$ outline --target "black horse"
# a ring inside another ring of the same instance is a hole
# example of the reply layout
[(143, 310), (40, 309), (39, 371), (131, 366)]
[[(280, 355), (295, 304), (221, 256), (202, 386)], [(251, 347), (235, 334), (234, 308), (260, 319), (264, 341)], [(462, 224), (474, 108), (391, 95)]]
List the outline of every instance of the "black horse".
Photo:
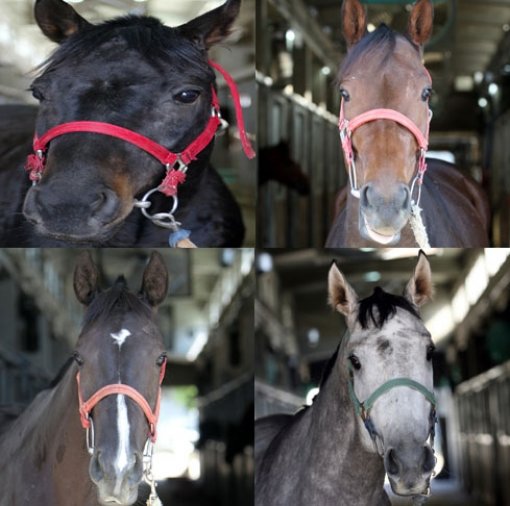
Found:
[[(151, 223), (134, 205), (135, 201), (160, 184), (165, 175), (165, 166), (147, 152), (124, 140), (96, 133), (74, 132), (52, 139), (44, 156), (44, 171), (38, 183), (30, 189), (30, 182), (23, 170), (24, 161), (29, 152), (34, 129), (38, 137), (57, 125), (76, 121), (99, 122), (122, 127), (147, 137), (171, 152), (181, 153), (204, 131), (213, 115), (215, 73), (208, 61), (207, 49), (227, 36), (239, 12), (240, 0), (229, 0), (223, 5), (176, 28), (167, 27), (153, 17), (137, 16), (122, 17), (93, 26), (61, 0), (36, 0), (35, 17), (44, 34), (59, 45), (31, 86), (31, 91), (40, 104), (35, 123), (33, 110), (22, 106), (16, 111), (11, 106), (0, 111), (0, 185), (3, 193), (1, 197), (0, 246), (64, 246), (78, 244), (100, 246), (164, 246), (168, 244), (169, 230)], [(185, 182), (179, 185), (178, 206), (173, 216), (191, 233), (190, 240), (198, 246), (241, 246), (245, 234), (239, 206), (219, 175), (208, 163), (214, 144), (212, 139), (189, 163)], [(169, 212), (175, 200), (157, 192), (151, 198), (150, 214)]]

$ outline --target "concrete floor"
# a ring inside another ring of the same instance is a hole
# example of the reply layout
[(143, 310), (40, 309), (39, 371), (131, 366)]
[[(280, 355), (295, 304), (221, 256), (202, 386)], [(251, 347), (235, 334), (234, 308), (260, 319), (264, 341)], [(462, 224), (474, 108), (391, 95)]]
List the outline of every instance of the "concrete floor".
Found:
[[(481, 506), (471, 498), (460, 488), (460, 484), (453, 480), (434, 480), (432, 483), (432, 493), (426, 504), (428, 506)], [(389, 490), (388, 491), (393, 506), (408, 506), (412, 504), (410, 499), (399, 497), (395, 495)]]

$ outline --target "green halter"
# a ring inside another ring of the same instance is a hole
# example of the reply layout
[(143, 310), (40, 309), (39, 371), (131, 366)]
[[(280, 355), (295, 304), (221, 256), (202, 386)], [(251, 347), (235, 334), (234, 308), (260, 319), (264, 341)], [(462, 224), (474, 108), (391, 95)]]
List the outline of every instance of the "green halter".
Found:
[(394, 378), (382, 384), (364, 401), (359, 400), (354, 390), (353, 373), (353, 368), (349, 363), (349, 378), (348, 385), (350, 398), (353, 403), (356, 414), (361, 417), (369, 434), (374, 441), (377, 435), (374, 425), (370, 417), (370, 412), (373, 407), (376, 400), (380, 397), (394, 388), (399, 387), (407, 387), (418, 391), (428, 400), (432, 407), (430, 416), (431, 420), (431, 427), (430, 434), (434, 439), (434, 429), (436, 418), (436, 399), (434, 393), (429, 390), (421, 384), (409, 378)]

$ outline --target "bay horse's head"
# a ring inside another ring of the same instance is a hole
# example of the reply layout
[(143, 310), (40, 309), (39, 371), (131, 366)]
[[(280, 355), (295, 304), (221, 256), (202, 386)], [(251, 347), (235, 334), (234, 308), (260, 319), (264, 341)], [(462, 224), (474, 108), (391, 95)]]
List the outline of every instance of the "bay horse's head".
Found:
[(99, 503), (104, 506), (119, 505), (125, 506), (132, 505), (137, 499), (138, 487), (144, 475), (143, 450), (150, 439), (155, 439), (157, 415), (159, 410), (160, 384), (166, 363), (166, 356), (161, 334), (155, 322), (155, 307), (165, 299), (167, 288), (167, 269), (159, 253), (153, 253), (143, 275), (142, 286), (139, 295), (129, 292), (123, 277), (119, 278), (111, 288), (105, 291), (98, 291), (98, 271), (88, 252), (80, 256), (74, 274), (74, 288), (78, 300), (87, 306), (83, 328), (78, 340), (75, 357), (79, 365), (78, 390), (80, 414), (81, 422), (87, 432), (83, 431), (91, 457), (89, 469), (90, 478), (97, 487)]
[(411, 10), (407, 37), (397, 34), (384, 25), (367, 34), (365, 11), (358, 0), (344, 0), (342, 12), (343, 16), (343, 30), (348, 46), (348, 51), (339, 74), (340, 92), (342, 96), (340, 127), (342, 140), (351, 186), (351, 193), (359, 199), (359, 230), (362, 237), (383, 244), (395, 244), (400, 238), (400, 232), (409, 220), (413, 203), (418, 204), (420, 187), (425, 169), (425, 155), (428, 141), (429, 109), (429, 99), (431, 92), (431, 79), (422, 62), (422, 46), (429, 38), (432, 30), (433, 8), (430, 0), (419, 0)]
[(345, 315), (349, 332), (346, 342), (342, 343), (340, 355), (341, 365), (354, 410), (357, 416), (361, 440), (367, 451), (380, 453), (393, 491), (400, 495), (421, 495), (427, 493), (435, 462), (431, 439), (434, 432), (436, 402), (433, 392), (432, 354), (434, 349), (430, 334), (425, 327), (418, 313), (418, 307), (431, 297), (432, 291), (430, 266), (425, 255), (420, 253), (414, 273), (406, 288), (404, 296), (396, 296), (377, 288), (370, 297), (360, 300), (334, 263), (329, 272), (329, 300), (333, 308)]
[[(35, 129), (38, 139), (55, 126), (75, 122), (100, 122), (124, 128), (148, 138), (173, 153), (181, 153), (203, 132), (215, 114), (213, 92), (215, 74), (208, 62), (207, 49), (227, 36), (239, 11), (240, 0), (229, 0), (223, 5), (176, 28), (167, 27), (155, 18), (143, 16), (126, 16), (96, 25), (90, 24), (69, 5), (61, 0), (37, 0), (35, 4), (36, 21), (45, 35), (60, 44), (31, 86), (32, 94), (41, 103)], [(145, 151), (127, 141), (102, 134), (77, 131), (52, 138), (44, 155), (44, 171), (37, 185), (30, 189), (25, 200), (24, 213), (41, 234), (68, 241), (93, 243), (108, 240), (133, 209), (135, 198), (158, 186), (165, 175), (165, 165)], [(200, 160), (207, 161), (212, 148), (211, 142), (196, 156)], [(191, 170), (187, 174), (187, 184), (200, 176)], [(30, 163), (37, 164), (35, 157)]]

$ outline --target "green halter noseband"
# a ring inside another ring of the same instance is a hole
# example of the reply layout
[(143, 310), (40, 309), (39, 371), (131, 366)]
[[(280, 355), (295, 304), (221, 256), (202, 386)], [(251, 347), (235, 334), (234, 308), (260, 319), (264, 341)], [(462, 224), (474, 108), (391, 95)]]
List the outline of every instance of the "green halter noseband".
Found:
[(396, 378), (389, 380), (381, 385), (364, 401), (359, 400), (354, 390), (353, 374), (354, 374), (353, 368), (349, 363), (349, 378), (348, 385), (350, 398), (353, 403), (356, 414), (361, 417), (367, 430), (374, 441), (378, 434), (370, 417), (370, 412), (373, 407), (376, 400), (380, 397), (394, 388), (399, 387), (404, 387), (411, 388), (418, 391), (428, 400), (432, 407), (430, 417), (431, 426), (430, 433), (433, 442), (435, 432), (436, 412), (436, 399), (434, 393), (429, 390), (421, 384), (409, 378)]

